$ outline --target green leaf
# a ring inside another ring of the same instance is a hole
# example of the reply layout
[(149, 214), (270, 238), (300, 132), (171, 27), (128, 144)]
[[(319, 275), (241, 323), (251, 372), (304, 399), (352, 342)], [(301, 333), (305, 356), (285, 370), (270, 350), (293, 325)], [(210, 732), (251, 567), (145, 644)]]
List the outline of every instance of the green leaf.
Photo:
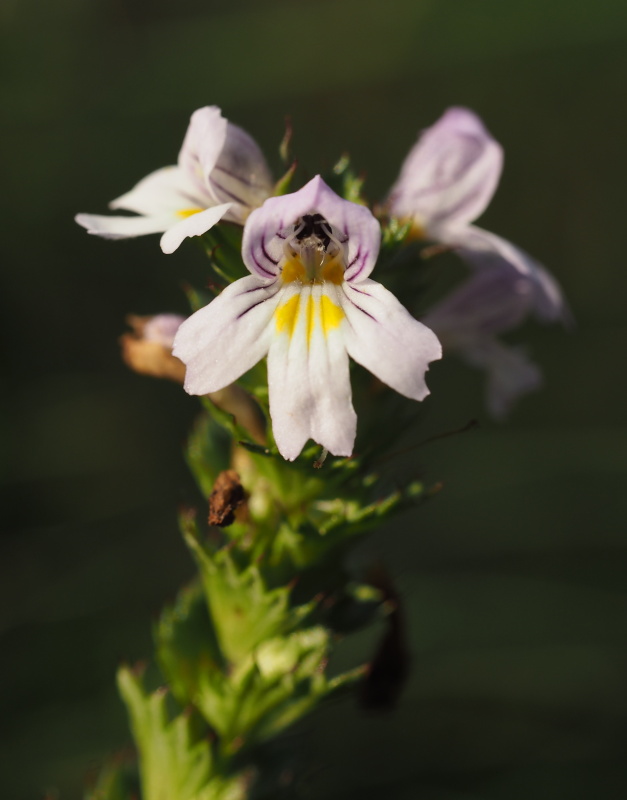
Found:
[(228, 284), (249, 274), (241, 258), (241, 245), (243, 229), (239, 225), (223, 223), (214, 227), (201, 237), (201, 242), (210, 260), (210, 264), (216, 275)]
[(213, 759), (204, 722), (193, 712), (185, 712), (171, 719), (167, 706), (167, 690), (160, 689), (153, 693), (146, 693), (141, 674), (123, 666), (118, 672), (118, 687), (129, 713), (131, 726), (138, 751), (143, 800), (196, 800), (209, 784)]
[(291, 189), (293, 178), (297, 167), (297, 163), (293, 162), (283, 175), (277, 182), (274, 188), (274, 196), (286, 195)]
[(184, 531), (184, 537), (198, 564), (210, 614), (221, 650), (228, 661), (235, 665), (241, 662), (264, 640), (293, 630), (312, 609), (311, 604), (292, 609), (289, 602), (291, 587), (268, 588), (257, 564), (249, 563), (239, 564), (233, 554), (237, 551), (226, 548), (213, 552), (199, 542), (196, 530), (190, 522)]
[(192, 431), (188, 439), (186, 451), (186, 460), (202, 494), (206, 497), (210, 495), (217, 477), (220, 472), (228, 468), (230, 461), (230, 439), (223, 426), (219, 424), (211, 414), (203, 413), (197, 418)]
[(164, 610), (154, 630), (154, 636), (159, 664), (177, 700), (184, 706), (191, 703), (195, 703), (202, 676), (207, 673), (222, 670), (224, 663), (209, 615), (203, 589), (200, 583), (196, 582), (180, 592), (174, 604)]
[(319, 626), (263, 641), (249, 657), (227, 676), (219, 676), (214, 673), (207, 673), (202, 676), (197, 707), (221, 735), (221, 751), (228, 756), (239, 750), (252, 747), (277, 734), (317, 706), (325, 697), (341, 688), (349, 681), (361, 676), (362, 670), (329, 682), (324, 674), (330, 643), (330, 632)]
[(325, 177), (326, 181), (331, 188), (347, 200), (351, 202), (363, 205), (367, 204), (362, 192), (364, 181), (363, 177), (358, 177), (351, 168), (349, 155), (344, 154), (334, 166), (331, 174)]

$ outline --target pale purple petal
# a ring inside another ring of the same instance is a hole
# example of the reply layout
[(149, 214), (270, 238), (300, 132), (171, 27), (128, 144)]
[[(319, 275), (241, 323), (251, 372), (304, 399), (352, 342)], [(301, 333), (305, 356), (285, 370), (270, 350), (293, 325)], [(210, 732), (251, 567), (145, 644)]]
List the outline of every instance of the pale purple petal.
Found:
[(184, 171), (195, 184), (200, 192), (206, 193), (208, 189), (208, 177), (215, 166), (226, 141), (227, 129), (227, 120), (223, 118), (220, 109), (214, 105), (197, 109), (192, 115), (178, 158), (179, 167)]
[(438, 336), (443, 345), (445, 354), (454, 353), (472, 366), (487, 371), (487, 406), (492, 416), (500, 420), (507, 414), (518, 397), (537, 388), (541, 382), (540, 370), (528, 358), (523, 350), (504, 345), (495, 338), (496, 334), (509, 330), (519, 325), (534, 307), (535, 297), (535, 284), (530, 278), (508, 265), (490, 265), (478, 270), (466, 281), (433, 307), (422, 319)]
[(355, 285), (344, 283), (341, 299), (348, 323), (343, 330), (348, 354), (383, 382), (400, 393), (415, 400), (421, 400), (429, 394), (424, 377), (430, 362), (441, 358), (441, 346), (435, 334), (423, 324), (414, 319), (393, 294), (374, 281), (368, 279)]
[(251, 209), (259, 206), (273, 191), (272, 178), (261, 149), (247, 132), (224, 119), (219, 108), (212, 106), (199, 109), (193, 115), (179, 157), (179, 166), (197, 185), (199, 189), (210, 197), (213, 204), (232, 203), (226, 218), (242, 225)]
[(177, 332), (181, 325), (185, 321), (185, 317), (177, 314), (166, 313), (152, 316), (145, 324), (142, 331), (142, 338), (147, 341), (155, 342), (169, 349), (172, 349), (174, 339)]
[(88, 233), (111, 239), (117, 239), (130, 238), (138, 236), (166, 231), (175, 223), (176, 219), (172, 214), (163, 214), (159, 216), (105, 216), (85, 214), (78, 214), (75, 218), (76, 222), (86, 229)]
[(217, 162), (209, 177), (210, 187), (219, 203), (233, 202), (242, 207), (233, 210), (231, 214), (238, 214), (242, 225), (250, 210), (261, 205), (274, 191), (273, 181), (263, 153), (252, 137), (238, 126), (228, 122), (225, 143)]
[(283, 255), (283, 237), (281, 233), (293, 227), (297, 220), (306, 214), (319, 213), (346, 239), (347, 250), (345, 279), (353, 281), (363, 280), (370, 274), (376, 262), (380, 244), (380, 226), (368, 208), (342, 199), (326, 185), (320, 176), (316, 176), (300, 190), (292, 194), (269, 198), (262, 207), (252, 212), (245, 225), (242, 248), (242, 255), (244, 262), (251, 273), (263, 276), (273, 276), (279, 273), (279, 263)]
[(231, 204), (226, 204), (212, 207), (194, 214), (183, 219), (171, 227), (165, 232), (160, 241), (161, 248), (164, 253), (169, 254), (175, 251), (180, 245), (185, 238), (201, 235), (205, 233), (221, 220), (227, 213), (231, 207)]
[(342, 290), (332, 284), (323, 286), (319, 284), (300, 289), (292, 284), (280, 300), (282, 304), (298, 294), (298, 312), (292, 332), (277, 331), (270, 346), (268, 357), (268, 381), (273, 434), (280, 453), (288, 460), (294, 460), (310, 438), (336, 456), (348, 456), (352, 454), (356, 431), (356, 415), (352, 405), (348, 358), (341, 324), (331, 330), (325, 330), (320, 317), (320, 301), (324, 295), (339, 310), (338, 294)]
[(488, 410), (494, 418), (501, 420), (509, 414), (518, 398), (538, 389), (542, 384), (542, 375), (537, 365), (530, 360), (523, 349), (504, 345), (493, 339), (488, 338), (459, 352), (459, 354), (469, 365), (485, 370), (487, 374), (486, 398)]
[(201, 191), (183, 170), (176, 166), (172, 166), (159, 169), (142, 179), (133, 189), (108, 204), (111, 209), (122, 209), (135, 212), (143, 215), (156, 215), (166, 213), (174, 213), (193, 208), (205, 208), (212, 203), (210, 195), (206, 191)]
[(280, 297), (281, 289), (277, 283), (268, 283), (255, 276), (248, 276), (232, 283), (211, 303), (198, 311), (181, 325), (174, 341), (173, 354), (187, 365), (185, 388), (188, 393), (201, 395), (220, 390), (237, 379), (266, 355), (273, 335), (274, 327), (272, 318)]
[(503, 238), (475, 226), (469, 226), (462, 230), (454, 230), (443, 228), (438, 231), (438, 240), (453, 247), (460, 257), (477, 269), (486, 269), (513, 270), (527, 282), (532, 296), (529, 306), (537, 318), (544, 322), (560, 321), (569, 322), (570, 313), (559, 285), (551, 275), (532, 257)]
[(511, 329), (519, 325), (531, 310), (534, 299), (533, 283), (512, 268), (487, 268), (478, 271), (458, 287), (453, 290), (434, 306), (422, 318), (423, 323), (433, 330), (441, 340), (447, 342), (473, 338), (479, 335), (500, 333)]
[(468, 109), (455, 107), (450, 109), (432, 126), (424, 131), (404, 162), (399, 178), (392, 188), (388, 200), (391, 212), (394, 216), (415, 218), (431, 238), (431, 227), (443, 224), (462, 226), (472, 221), (483, 212), (493, 195), (501, 175), (503, 156), (502, 149), (485, 128), (478, 116)]

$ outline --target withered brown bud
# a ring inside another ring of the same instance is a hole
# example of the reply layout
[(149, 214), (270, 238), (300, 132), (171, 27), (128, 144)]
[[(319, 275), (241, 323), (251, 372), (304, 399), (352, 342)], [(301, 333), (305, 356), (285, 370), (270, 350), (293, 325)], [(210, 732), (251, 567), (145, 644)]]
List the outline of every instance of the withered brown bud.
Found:
[(133, 331), (123, 335), (120, 339), (123, 361), (132, 369), (138, 373), (171, 380), (183, 384), (185, 375), (185, 366), (179, 359), (172, 355), (172, 342), (177, 329), (183, 320), (182, 316), (166, 314), (153, 317), (129, 315), (126, 320)]
[[(184, 385), (186, 367), (179, 359), (172, 355), (173, 341), (178, 330), (185, 317), (173, 314), (161, 314), (153, 316), (128, 315), (126, 319), (132, 331), (123, 335), (120, 339), (123, 361), (132, 369), (138, 373), (171, 380)], [(254, 440), (262, 444), (266, 443), (265, 419), (258, 405), (246, 391), (235, 383), (206, 395), (215, 405), (233, 415), (242, 426), (247, 429)]]
[(245, 499), (245, 493), (238, 473), (234, 470), (230, 469), (221, 472), (217, 477), (211, 494), (209, 498), (209, 512), (208, 521), (211, 526), (226, 527), (234, 522), (236, 509), (241, 506)]

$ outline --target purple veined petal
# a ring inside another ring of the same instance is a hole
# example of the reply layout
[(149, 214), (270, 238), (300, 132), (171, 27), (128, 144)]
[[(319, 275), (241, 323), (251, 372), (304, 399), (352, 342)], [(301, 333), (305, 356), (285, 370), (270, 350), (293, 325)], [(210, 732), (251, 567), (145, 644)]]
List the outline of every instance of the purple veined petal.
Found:
[(105, 216), (85, 214), (78, 214), (75, 218), (76, 222), (86, 229), (88, 233), (111, 239), (117, 239), (130, 238), (148, 234), (164, 232), (175, 223), (176, 219), (172, 214), (164, 214), (157, 216), (123, 216), (119, 215)]
[(205, 193), (209, 191), (208, 182), (209, 176), (217, 162), (226, 140), (228, 121), (222, 117), (220, 109), (215, 106), (208, 106), (196, 110), (192, 115), (178, 158), (178, 165), (189, 177), (197, 187), (198, 191)]
[(354, 282), (364, 280), (371, 272), (376, 262), (380, 245), (380, 226), (368, 208), (343, 200), (326, 185), (320, 176), (316, 176), (300, 190), (291, 194), (270, 198), (259, 208), (252, 212), (245, 225), (242, 247), (242, 255), (244, 262), (251, 273), (263, 276), (279, 274), (279, 263), (283, 255), (284, 238), (281, 233), (292, 226), (305, 214), (320, 213), (347, 241), (347, 266), (345, 278)]
[(211, 207), (180, 220), (166, 231), (160, 241), (161, 250), (167, 254), (174, 252), (180, 245), (185, 238), (202, 235), (208, 231), (226, 215), (231, 207), (231, 204), (227, 204)]
[(232, 202), (236, 204), (229, 214), (235, 221), (243, 224), (251, 209), (259, 207), (273, 192), (274, 188), (271, 174), (262, 151), (252, 137), (241, 128), (229, 122), (224, 146), (215, 165), (208, 178), (210, 188), (219, 203)]
[(443, 224), (462, 226), (474, 220), (484, 211), (493, 195), (501, 175), (503, 158), (502, 148), (489, 133), (477, 115), (468, 109), (453, 106), (434, 125), (424, 131), (402, 165), (400, 176), (390, 191), (388, 201), (391, 213), (399, 217), (415, 218), (431, 237), (431, 227)]
[(286, 460), (294, 460), (310, 438), (337, 456), (348, 456), (352, 454), (356, 433), (356, 415), (352, 405), (348, 355), (343, 336), (344, 319), (339, 302), (340, 288), (332, 284), (300, 287), (292, 283), (283, 294), (276, 318), (276, 331), (268, 353), (268, 375), (270, 406), (274, 437), (280, 452)]
[(489, 267), (478, 271), (433, 306), (420, 320), (433, 330), (446, 347), (447, 343), (474, 339), (478, 335), (500, 333), (517, 327), (530, 312), (534, 299), (534, 288), (530, 281), (512, 268)]
[(438, 231), (438, 240), (454, 247), (460, 257), (476, 269), (512, 269), (528, 283), (532, 296), (530, 308), (538, 319), (544, 322), (561, 321), (566, 324), (570, 322), (571, 315), (559, 284), (536, 260), (508, 241), (494, 234), (475, 226), (459, 230), (442, 229)]
[(348, 322), (344, 329), (345, 342), (349, 355), (383, 382), (405, 396), (417, 400), (423, 400), (429, 393), (424, 377), (430, 362), (440, 359), (442, 352), (441, 346), (435, 334), (423, 324), (414, 319), (394, 295), (378, 283), (368, 279), (354, 286), (344, 282), (340, 300)]
[(261, 150), (251, 136), (242, 129), (223, 118), (220, 109), (215, 106), (200, 108), (193, 115), (179, 157), (179, 166), (197, 186), (199, 190), (210, 196), (213, 204), (232, 203), (226, 219), (243, 224), (251, 209), (259, 206), (273, 192), (273, 183), (269, 168)]
[(536, 364), (532, 362), (522, 348), (507, 346), (490, 337), (486, 337), (472, 345), (458, 351), (459, 356), (471, 366), (485, 370), (487, 374), (486, 401), (489, 413), (497, 420), (503, 420), (511, 411), (516, 401), (521, 397), (542, 387), (542, 373)]
[(196, 185), (183, 170), (176, 166), (171, 166), (156, 170), (137, 183), (130, 191), (109, 203), (110, 209), (122, 209), (144, 215), (154, 215), (166, 213), (175, 213), (179, 211), (193, 208), (202, 209), (214, 203), (207, 191), (200, 191)]
[(282, 292), (277, 282), (269, 283), (261, 280), (256, 276), (247, 276), (232, 283), (208, 305), (196, 312), (180, 326), (174, 342), (173, 354), (187, 365), (185, 388), (189, 394), (200, 395), (218, 391), (236, 380), (266, 355), (273, 335), (273, 316)]

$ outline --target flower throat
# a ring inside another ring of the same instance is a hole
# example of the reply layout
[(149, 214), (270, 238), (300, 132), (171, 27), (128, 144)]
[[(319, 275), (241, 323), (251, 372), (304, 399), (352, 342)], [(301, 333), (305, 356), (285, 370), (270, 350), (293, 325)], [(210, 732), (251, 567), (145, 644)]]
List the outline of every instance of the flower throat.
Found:
[(298, 281), (304, 284), (314, 284), (328, 281), (338, 285), (342, 283), (345, 267), (343, 244), (334, 232), (332, 227), (320, 213), (305, 215), (294, 224), (294, 231), (286, 240), (284, 246), (285, 257), (281, 277), (284, 282)]

